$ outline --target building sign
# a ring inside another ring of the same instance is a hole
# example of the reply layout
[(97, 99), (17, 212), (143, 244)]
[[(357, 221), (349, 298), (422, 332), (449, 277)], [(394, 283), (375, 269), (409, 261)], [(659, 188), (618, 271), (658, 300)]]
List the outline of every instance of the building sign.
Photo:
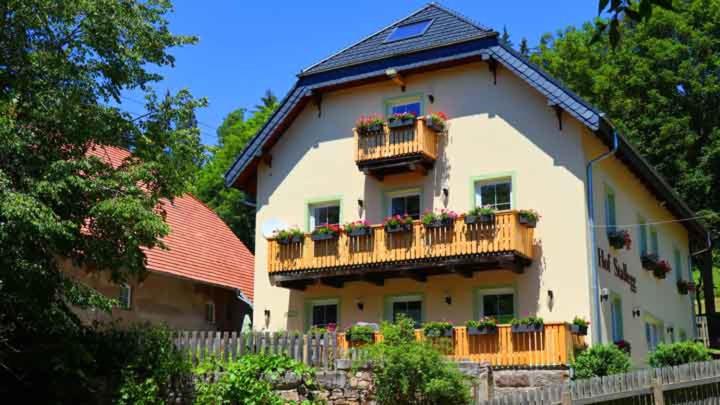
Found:
[(620, 263), (618, 259), (609, 253), (606, 254), (602, 248), (598, 248), (598, 266), (611, 273), (616, 277), (630, 286), (630, 290), (635, 293), (637, 293), (636, 278), (628, 272), (626, 263)]

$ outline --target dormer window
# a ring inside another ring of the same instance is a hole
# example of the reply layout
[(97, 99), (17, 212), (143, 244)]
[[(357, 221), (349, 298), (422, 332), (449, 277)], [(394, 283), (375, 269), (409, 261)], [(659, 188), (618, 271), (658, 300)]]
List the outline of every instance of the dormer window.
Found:
[(433, 20), (426, 20), (418, 22), (402, 25), (395, 28), (387, 37), (384, 42), (391, 42), (398, 41), (410, 38), (421, 36), (425, 33), (430, 26)]

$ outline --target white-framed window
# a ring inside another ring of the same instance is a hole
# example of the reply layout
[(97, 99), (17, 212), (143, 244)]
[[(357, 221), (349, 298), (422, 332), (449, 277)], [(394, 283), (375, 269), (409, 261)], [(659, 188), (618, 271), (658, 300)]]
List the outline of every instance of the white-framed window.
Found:
[(208, 323), (214, 324), (216, 320), (215, 303), (211, 301), (207, 302), (206, 301), (205, 310), (205, 318)]
[(648, 319), (645, 323), (646, 342), (648, 350), (651, 351), (656, 349), (659, 343), (661, 343), (664, 341), (663, 336), (663, 330), (662, 323), (658, 321)]
[(312, 230), (319, 226), (327, 224), (340, 224), (340, 205), (339, 201), (331, 201), (329, 202), (313, 204), (309, 205), (309, 228)]
[(415, 326), (418, 327), (423, 323), (423, 300), (421, 295), (408, 295), (404, 296), (398, 296), (390, 298), (390, 316), (392, 321), (396, 321), (401, 314), (411, 319), (415, 322)]
[(388, 215), (402, 215), (406, 214), (411, 216), (414, 219), (419, 219), (421, 212), (421, 194), (419, 190), (408, 190), (388, 194)]
[(495, 289), (486, 289), (478, 290), (478, 312), (481, 316), (485, 316), (494, 318), (500, 323), (509, 323), (515, 316), (515, 290), (512, 288), (499, 288)]
[(622, 301), (619, 296), (613, 296), (610, 303), (611, 315), (611, 330), (613, 342), (617, 342), (624, 339), (624, 327), (623, 322)]
[(315, 300), (310, 302), (309, 326), (322, 327), (326, 327), (330, 324), (338, 325), (339, 305), (339, 301), (336, 299), (325, 299), (323, 300)]
[(475, 184), (475, 202), (476, 206), (488, 206), (493, 208), (496, 210), (509, 210), (513, 208), (512, 203), (512, 179), (508, 177), (478, 181)]
[(403, 97), (389, 100), (386, 103), (386, 112), (387, 116), (400, 113), (411, 113), (416, 116), (420, 116), (423, 112), (422, 98), (421, 94), (416, 96)]
[(132, 287), (128, 284), (122, 284), (120, 287), (120, 292), (118, 300), (119, 300), (119, 306), (121, 309), (130, 310), (132, 307)]

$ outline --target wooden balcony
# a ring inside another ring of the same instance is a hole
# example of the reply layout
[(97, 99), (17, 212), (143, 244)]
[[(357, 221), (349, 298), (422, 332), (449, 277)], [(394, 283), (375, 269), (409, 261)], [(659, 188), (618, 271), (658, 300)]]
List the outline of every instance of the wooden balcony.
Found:
[(386, 126), (380, 131), (361, 134), (354, 130), (354, 136), (356, 143), (356, 164), (360, 170), (381, 180), (387, 175), (408, 172), (419, 172), (423, 174), (432, 168), (437, 157), (439, 135), (436, 131), (426, 126), (424, 118), (418, 118), (412, 126), (397, 128), (390, 128)]
[[(512, 333), (510, 325), (498, 325), (497, 333), (482, 335), (469, 335), (466, 327), (455, 327), (451, 338), (439, 338), (431, 339), (432, 344), (437, 345), (439, 349), (455, 360), (466, 360), (488, 363), (495, 367), (529, 366), (536, 367), (550, 367), (567, 366), (573, 359), (574, 348), (584, 345), (584, 337), (571, 334), (568, 323), (547, 323), (541, 332), (521, 333)], [(338, 346), (346, 351), (351, 348), (360, 346), (346, 341), (344, 333), (338, 333)], [(422, 330), (416, 330), (415, 336), (417, 340), (429, 340), (423, 334)], [(375, 342), (383, 341), (381, 333), (376, 333)]]
[(268, 270), (271, 282), (285, 287), (302, 289), (319, 279), (322, 283), (341, 288), (344, 282), (362, 280), (382, 285), (385, 278), (406, 277), (424, 281), (428, 275), (455, 273), (471, 278), (474, 271), (504, 269), (520, 272), (531, 262), (533, 255), (533, 229), (520, 224), (516, 211), (496, 213), (494, 223), (467, 225), (461, 216), (449, 228), (427, 228), (419, 221), (415, 221), (409, 233), (387, 233), (382, 225), (372, 225), (368, 236), (351, 237), (343, 232), (335, 239), (314, 242), (307, 233), (299, 243), (283, 245), (272, 239), (268, 240)]

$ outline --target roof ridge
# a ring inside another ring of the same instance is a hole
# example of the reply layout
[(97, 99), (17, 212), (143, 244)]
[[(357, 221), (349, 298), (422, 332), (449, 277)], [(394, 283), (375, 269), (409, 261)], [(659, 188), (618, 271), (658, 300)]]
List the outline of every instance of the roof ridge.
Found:
[(345, 47), (323, 59), (306, 68), (301, 70), (300, 74), (298, 76), (310, 70), (336, 56), (355, 46), (360, 44), (365, 41), (377, 35), (391, 27), (400, 23), (416, 15), (425, 10), (433, 5), (433, 3), (429, 3), (412, 13), (395, 21), (390, 24), (371, 34), (366, 36), (359, 40)]
[(495, 31), (491, 28), (480, 23), (458, 12), (443, 5), (438, 2), (433, 1), (428, 4), (428, 6), (433, 6), (456, 17), (473, 26), (481, 30), (494, 32)]

